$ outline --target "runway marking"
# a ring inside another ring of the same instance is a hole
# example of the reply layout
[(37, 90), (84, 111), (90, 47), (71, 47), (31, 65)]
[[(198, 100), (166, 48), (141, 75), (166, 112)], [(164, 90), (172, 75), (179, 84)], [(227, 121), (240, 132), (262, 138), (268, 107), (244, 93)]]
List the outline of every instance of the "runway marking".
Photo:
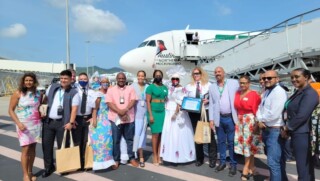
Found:
[[(186, 179), (191, 178), (191, 174), (193, 178), (194, 176), (195, 175), (200, 177), (204, 177), (207, 179), (211, 179), (213, 178), (206, 177), (204, 176), (191, 173), (178, 170), (175, 169), (174, 174), (167, 174), (170, 172), (172, 172), (172, 169), (167, 167), (161, 166), (154, 166), (153, 164), (145, 162), (146, 167), (144, 168), (151, 168), (147, 170), (149, 171), (173, 177), (185, 180)], [(0, 134), (2, 134), (8, 136), (17, 138), (17, 133), (12, 131), (8, 131), (6, 130), (0, 129)], [(257, 166), (256, 171), (260, 174), (258, 175), (269, 176), (269, 172), (267, 169), (259, 168)], [(298, 177), (295, 175), (291, 174), (287, 174), (287, 177), (288, 175), (290, 181), (293, 180), (291, 181), (297, 180)], [(0, 120), (1, 123), (8, 124), (16, 124), (12, 121)], [(152, 147), (150, 146), (146, 146), (145, 151), (149, 151), (152, 152)], [(237, 170), (241, 170), (243, 167), (242, 163), (237, 165)], [(266, 157), (262, 155), (255, 155), (256, 158), (259, 158), (266, 159)], [(209, 164), (208, 158), (204, 158), (206, 159), (204, 160), (206, 164)], [(184, 178), (178, 178), (181, 176), (187, 176), (185, 175), (189, 175), (188, 177)], [(163, 171), (163, 173), (158, 172), (158, 171), (163, 170), (159, 168), (164, 168)], [(295, 162), (290, 162), (286, 164), (294, 164), (295, 166)], [(76, 174), (71, 174), (73, 175), (78, 174), (80, 173), (74, 173)], [(203, 178), (198, 178), (201, 179), (205, 179)], [(176, 176), (175, 174), (176, 172), (177, 174)], [(316, 179), (318, 181), (320, 181), (320, 180)], [(148, 136), (152, 137), (149, 135), (148, 135)], [(41, 143), (41, 142), (42, 141), (38, 142)], [(83, 178), (83, 176), (80, 177)], [(215, 181), (215, 179), (212, 180)], [(138, 168), (141, 169), (143, 168)]]
[[(77, 173), (72, 173), (62, 176), (73, 180), (84, 181), (90, 180), (101, 181), (113, 181), (110, 179), (106, 178), (93, 174), (85, 172), (75, 172)], [(4, 156), (20, 162), (20, 160), (21, 152), (8, 148), (5, 147), (0, 145), (0, 154)], [(38, 168), (44, 169), (43, 164), (43, 159), (36, 157), (34, 162), (34, 166)], [(59, 175), (59, 173), (55, 172), (55, 174)]]
[[(150, 163), (145, 162), (145, 168), (137, 168), (144, 170), (171, 177), (184, 180), (205, 180), (220, 181), (220, 180), (200, 175), (193, 173), (191, 173), (170, 168), (162, 166), (156, 166)], [(81, 181), (90, 179), (99, 181), (103, 178), (104, 179), (106, 178), (102, 177), (90, 173), (82, 172), (77, 172), (64, 176), (64, 177), (72, 179)], [(21, 153), (12, 149), (7, 148), (3, 146), (0, 146), (0, 154), (15, 160), (20, 161), (20, 157)], [(0, 134), (12, 137), (17, 137), (16, 133), (12, 131), (8, 131), (1, 129), (0, 130)], [(34, 164), (35, 167), (42, 168), (43, 170), (43, 159), (36, 157)], [(128, 166), (132, 166), (129, 163)], [(97, 178), (93, 177), (91, 176), (96, 176)], [(110, 180), (106, 179), (106, 181)], [(54, 172), (57, 174), (59, 173)]]

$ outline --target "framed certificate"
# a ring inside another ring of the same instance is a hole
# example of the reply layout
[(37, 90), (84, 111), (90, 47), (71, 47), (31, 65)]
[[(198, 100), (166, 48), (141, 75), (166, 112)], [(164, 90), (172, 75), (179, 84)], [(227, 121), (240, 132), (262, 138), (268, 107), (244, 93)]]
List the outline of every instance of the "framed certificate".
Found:
[(201, 111), (202, 104), (202, 100), (201, 98), (185, 97), (184, 97), (182, 102), (181, 109), (184, 110), (188, 111), (189, 112), (193, 112), (200, 113)]

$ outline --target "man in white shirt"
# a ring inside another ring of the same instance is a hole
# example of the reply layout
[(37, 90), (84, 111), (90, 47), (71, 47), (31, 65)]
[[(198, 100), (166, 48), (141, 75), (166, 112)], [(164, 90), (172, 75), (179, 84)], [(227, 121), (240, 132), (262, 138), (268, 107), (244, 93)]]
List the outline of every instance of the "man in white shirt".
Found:
[(282, 117), (282, 113), (287, 97), (285, 90), (279, 85), (278, 86), (279, 78), (277, 72), (272, 70), (266, 72), (262, 78), (266, 89), (262, 97), (262, 100), (258, 110), (256, 116), (259, 122), (259, 126), (262, 130), (263, 141), (265, 145), (265, 149), (267, 157), (267, 163), (269, 168), (270, 174), (270, 180), (275, 181), (287, 181), (288, 179), (286, 174), (285, 165), (284, 145), (285, 141), (280, 134), (280, 129), (284, 124)]
[(44, 163), (45, 169), (41, 177), (47, 177), (53, 173), (55, 169), (53, 157), (54, 143), (55, 137), (57, 141), (58, 148), (59, 150), (62, 144), (63, 135), (65, 130), (71, 130), (75, 125), (75, 119), (77, 110), (79, 103), (78, 94), (76, 90), (72, 89), (71, 84), (71, 78), (72, 74), (69, 70), (65, 70), (60, 73), (60, 84), (54, 83), (48, 88), (46, 92), (46, 96), (44, 102), (48, 102), (48, 107), (47, 112), (48, 117), (44, 119), (43, 126), (42, 144)]
[(95, 92), (91, 89), (89, 88), (88, 84), (89, 80), (87, 74), (85, 73), (80, 73), (79, 75), (79, 79), (78, 81), (79, 85), (76, 90), (78, 91), (79, 103), (80, 103), (78, 109), (76, 119), (76, 128), (72, 130), (75, 147), (76, 146), (80, 145), (81, 170), (82, 169), (84, 168), (84, 160), (85, 150), (88, 139), (88, 133), (90, 121), (91, 117), (93, 120), (93, 122), (95, 122), (97, 111), (95, 106), (95, 102), (97, 97)]
[(195, 34), (193, 34), (192, 39), (192, 44), (198, 45), (199, 39), (198, 32), (195, 32)]

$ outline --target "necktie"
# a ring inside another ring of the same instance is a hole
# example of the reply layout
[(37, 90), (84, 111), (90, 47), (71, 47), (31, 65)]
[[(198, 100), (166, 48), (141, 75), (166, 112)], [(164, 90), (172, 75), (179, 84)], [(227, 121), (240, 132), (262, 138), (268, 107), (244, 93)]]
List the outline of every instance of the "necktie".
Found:
[(200, 98), (200, 84), (199, 86), (200, 82), (197, 82), (196, 91), (196, 98)]
[(86, 112), (86, 107), (87, 97), (86, 92), (84, 87), (83, 89), (82, 100), (81, 104), (81, 108), (80, 113), (83, 114)]

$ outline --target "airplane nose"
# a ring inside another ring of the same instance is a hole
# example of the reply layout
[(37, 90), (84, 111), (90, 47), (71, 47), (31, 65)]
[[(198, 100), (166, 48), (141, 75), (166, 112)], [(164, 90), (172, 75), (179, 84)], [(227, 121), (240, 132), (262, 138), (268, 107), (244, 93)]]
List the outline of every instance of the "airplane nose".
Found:
[(122, 68), (125, 69), (126, 69), (131, 66), (130, 63), (131, 63), (129, 57), (128, 53), (130, 52), (126, 53), (120, 57), (119, 63)]

